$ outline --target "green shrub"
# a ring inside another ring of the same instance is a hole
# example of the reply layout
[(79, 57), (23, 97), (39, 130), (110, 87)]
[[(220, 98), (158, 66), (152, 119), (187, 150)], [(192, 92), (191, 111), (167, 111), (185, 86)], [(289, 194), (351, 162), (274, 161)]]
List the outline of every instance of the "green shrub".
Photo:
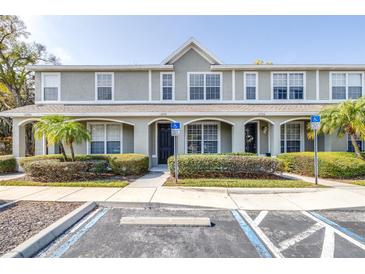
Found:
[(38, 161), (29, 161), (25, 163), (23, 167), (26, 173), (33, 181), (46, 182), (53, 182), (76, 181), (80, 181), (94, 179), (100, 176), (101, 173), (106, 173), (108, 164), (105, 160), (80, 161), (70, 162), (63, 162), (57, 159), (43, 160)]
[[(268, 157), (231, 155), (217, 154), (190, 154), (188, 155), (178, 155), (179, 176), (183, 178), (212, 178), (216, 177), (237, 178), (256, 178), (269, 177), (275, 173), (283, 172), (283, 165), (281, 161), (277, 159)], [(174, 158), (170, 157), (168, 160), (168, 165), (170, 173), (174, 176)]]
[[(319, 176), (325, 178), (354, 178), (358, 177), (365, 176), (365, 161), (361, 159), (355, 157), (355, 153), (341, 152), (318, 152), (319, 166)], [(287, 153), (279, 155), (278, 158), (284, 162), (285, 168), (286, 171), (302, 175), (309, 176), (314, 176), (314, 152), (299, 152), (297, 153)]]
[(16, 170), (16, 159), (12, 156), (9, 155), (5, 156), (0, 156), (0, 174), (7, 173), (15, 172)]
[(134, 175), (140, 175), (144, 174), (148, 171), (149, 165), (149, 159), (147, 156), (140, 154), (119, 154), (117, 155), (109, 155), (109, 163), (111, 167), (114, 174), (117, 174), (125, 176)]

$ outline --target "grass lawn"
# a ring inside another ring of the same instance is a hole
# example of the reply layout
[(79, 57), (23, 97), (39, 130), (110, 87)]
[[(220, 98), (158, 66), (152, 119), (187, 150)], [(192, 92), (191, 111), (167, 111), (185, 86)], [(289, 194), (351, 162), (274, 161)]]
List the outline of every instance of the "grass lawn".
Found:
[(352, 184), (361, 186), (365, 186), (365, 180), (343, 180), (341, 181), (345, 183)]
[(116, 181), (118, 180), (112, 181), (113, 180), (105, 181), (107, 180), (101, 181), (103, 180), (95, 181), (91, 181), (69, 182), (37, 182), (21, 180), (9, 180), (7, 181), (0, 181), (0, 186), (46, 186), (67, 187), (124, 187), (128, 185), (127, 181)]
[(167, 186), (179, 186), (202, 187), (230, 187), (253, 188), (304, 188), (325, 187), (321, 185), (317, 185), (299, 180), (288, 180), (258, 179), (227, 179), (221, 178), (207, 179), (180, 179), (178, 183), (176, 184), (170, 179), (167, 180), (164, 185)]

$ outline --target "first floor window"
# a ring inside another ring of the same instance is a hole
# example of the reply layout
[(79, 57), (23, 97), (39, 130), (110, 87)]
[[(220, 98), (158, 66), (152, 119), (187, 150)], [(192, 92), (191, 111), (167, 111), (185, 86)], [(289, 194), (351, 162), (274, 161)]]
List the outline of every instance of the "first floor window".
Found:
[(172, 100), (173, 98), (173, 84), (174, 78), (172, 73), (164, 73), (162, 74), (161, 75), (162, 94), (162, 100)]
[(116, 124), (94, 124), (90, 126), (91, 139), (90, 154), (117, 154), (121, 153), (121, 126)]
[[(352, 143), (351, 137), (352, 136), (348, 135), (348, 142), (347, 151), (350, 152), (355, 152), (355, 149)], [(359, 149), (360, 147), (360, 151), (364, 151), (365, 147), (364, 146), (364, 141), (362, 140), (358, 137), (356, 139), (356, 144), (357, 142)]]
[(218, 153), (218, 124), (193, 124), (187, 126), (187, 153)]
[(112, 100), (113, 88), (113, 74), (111, 73), (97, 73), (96, 76), (96, 82), (97, 96), (97, 100), (104, 101), (108, 101)]
[(60, 79), (60, 75), (57, 73), (46, 73), (42, 75), (43, 77), (43, 100), (46, 101), (56, 101), (59, 99)]
[(301, 124), (299, 123), (289, 123), (291, 124), (286, 124), (281, 126), (281, 152), (283, 153), (296, 152), (300, 152), (301, 150)]

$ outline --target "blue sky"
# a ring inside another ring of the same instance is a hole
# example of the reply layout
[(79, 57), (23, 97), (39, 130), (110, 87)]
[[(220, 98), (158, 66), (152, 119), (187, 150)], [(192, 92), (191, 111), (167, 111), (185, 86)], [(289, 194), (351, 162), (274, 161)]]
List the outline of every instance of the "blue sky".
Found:
[(155, 64), (160, 62), (189, 38), (193, 36), (204, 46), (212, 52), (225, 63), (230, 64), (238, 63), (243, 64), (251, 63), (258, 58), (271, 61), (275, 64), (313, 64), (352, 63), (365, 64), (365, 16), (27, 16), (23, 18), (32, 34), (30, 38), (47, 46), (48, 50), (61, 58), (63, 64)]

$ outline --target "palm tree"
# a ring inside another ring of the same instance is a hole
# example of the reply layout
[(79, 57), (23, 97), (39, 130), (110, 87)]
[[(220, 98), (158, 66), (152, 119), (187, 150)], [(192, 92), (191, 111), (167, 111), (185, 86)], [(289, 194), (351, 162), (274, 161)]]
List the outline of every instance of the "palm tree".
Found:
[(365, 140), (365, 98), (361, 97), (360, 99), (356, 100), (349, 100), (341, 103), (335, 106), (323, 109), (320, 113), (321, 119), (321, 126), (319, 132), (327, 134), (332, 134), (336, 132), (338, 137), (344, 137), (347, 133), (350, 137), (355, 151), (355, 155), (360, 158), (363, 158), (359, 147), (356, 141), (357, 137)]
[(42, 117), (39, 121), (34, 124), (33, 129), (35, 138), (40, 139), (42, 139), (44, 135), (46, 139), (48, 144), (58, 144), (60, 148), (62, 154), (65, 161), (67, 161), (67, 156), (64, 147), (60, 138), (55, 138), (58, 137), (51, 134), (52, 127), (56, 124), (63, 122), (65, 120), (64, 116), (57, 115), (53, 115), (51, 116), (46, 116)]
[(63, 144), (64, 143), (70, 147), (72, 161), (75, 161), (74, 146), (73, 148), (74, 143), (81, 143), (86, 140), (91, 140), (91, 136), (85, 126), (78, 122), (72, 120), (71, 118), (60, 115), (54, 115), (52, 116), (44, 116), (40, 121), (35, 124), (35, 137), (40, 138), (46, 136), (47, 141), (52, 144), (56, 143), (60, 145), (65, 161), (67, 161), (67, 156)]
[(51, 129), (49, 135), (50, 133), (51, 138), (58, 139), (62, 140), (65, 144), (69, 146), (71, 154), (72, 161), (76, 161), (75, 160), (74, 146), (73, 148), (74, 143), (79, 144), (86, 140), (91, 141), (91, 136), (89, 132), (84, 125), (78, 122), (72, 120), (68, 118), (64, 117), (64, 120), (59, 123), (55, 123)]

